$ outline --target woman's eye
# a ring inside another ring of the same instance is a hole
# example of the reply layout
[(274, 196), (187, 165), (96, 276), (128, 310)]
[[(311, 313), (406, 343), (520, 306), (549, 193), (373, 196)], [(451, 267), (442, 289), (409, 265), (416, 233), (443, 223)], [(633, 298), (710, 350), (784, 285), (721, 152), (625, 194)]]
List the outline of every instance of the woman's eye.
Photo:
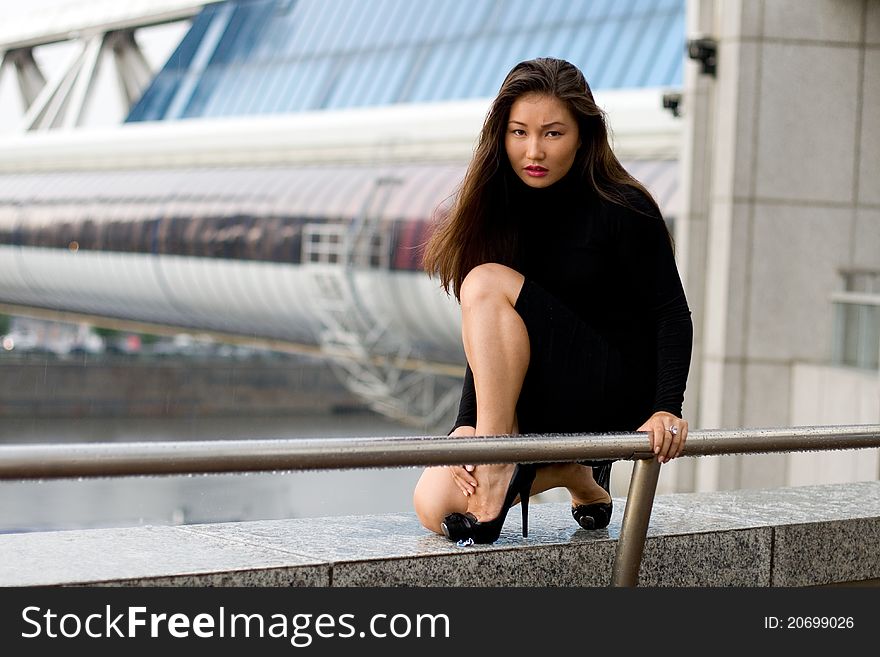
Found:
[(552, 137), (560, 136), (562, 134), (558, 131), (548, 131), (547, 134), (547, 136)]
[(510, 132), (515, 135), (517, 136), (521, 136), (525, 134), (525, 131), (521, 129), (514, 129)]

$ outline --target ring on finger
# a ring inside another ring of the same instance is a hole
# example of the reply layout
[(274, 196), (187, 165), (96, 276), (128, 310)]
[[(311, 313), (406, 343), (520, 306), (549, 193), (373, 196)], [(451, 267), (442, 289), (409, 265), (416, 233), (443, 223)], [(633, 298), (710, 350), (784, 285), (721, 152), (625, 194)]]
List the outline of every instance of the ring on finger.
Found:
[(672, 426), (665, 428), (667, 429), (665, 430), (673, 435), (677, 435), (679, 430), (678, 429), (677, 425), (672, 425)]

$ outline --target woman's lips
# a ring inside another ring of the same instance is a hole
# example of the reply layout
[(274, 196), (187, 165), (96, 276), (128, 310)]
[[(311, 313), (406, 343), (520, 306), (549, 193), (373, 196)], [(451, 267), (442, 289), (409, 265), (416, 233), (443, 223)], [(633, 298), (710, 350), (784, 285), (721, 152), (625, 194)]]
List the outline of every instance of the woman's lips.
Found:
[(537, 166), (528, 166), (524, 168), (524, 169), (527, 174), (533, 177), (542, 177), (548, 175), (548, 170), (545, 168)]

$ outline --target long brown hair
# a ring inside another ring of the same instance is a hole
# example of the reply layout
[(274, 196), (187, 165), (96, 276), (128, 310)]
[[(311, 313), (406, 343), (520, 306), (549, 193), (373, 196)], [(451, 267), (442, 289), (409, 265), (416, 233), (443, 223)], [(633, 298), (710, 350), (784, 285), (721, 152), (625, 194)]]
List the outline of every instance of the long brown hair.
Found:
[(504, 222), (504, 214), (497, 205), (505, 201), (504, 184), (510, 169), (504, 142), (511, 107), (516, 100), (529, 92), (555, 97), (565, 103), (577, 121), (581, 142), (571, 170), (579, 174), (585, 184), (601, 198), (614, 203), (633, 207), (625, 191), (638, 191), (660, 213), (650, 193), (623, 168), (610, 147), (604, 113), (596, 104), (586, 79), (579, 69), (567, 61), (553, 58), (539, 58), (519, 63), (508, 73), (485, 119), (474, 154), (449, 212), (436, 226), (427, 243), (423, 259), (424, 270), (431, 276), (438, 275), (445, 292), (452, 290), (458, 300), (462, 282), (471, 269), (486, 262), (513, 263), (516, 247), (516, 236)]

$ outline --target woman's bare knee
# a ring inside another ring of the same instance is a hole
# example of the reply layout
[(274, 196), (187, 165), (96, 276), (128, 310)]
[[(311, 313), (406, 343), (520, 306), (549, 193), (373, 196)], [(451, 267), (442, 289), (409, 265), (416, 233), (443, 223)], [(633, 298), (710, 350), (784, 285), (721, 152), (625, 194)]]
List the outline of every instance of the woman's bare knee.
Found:
[(496, 263), (484, 263), (473, 268), (467, 275), (462, 283), (460, 297), (463, 307), (478, 304), (488, 299), (502, 295), (510, 305), (514, 305), (524, 281), (522, 274), (506, 266)]
[(426, 468), (416, 485), (413, 495), (413, 503), (415, 512), (420, 522), (425, 528), (438, 533), (442, 533), (441, 524), (444, 517), (450, 513), (466, 511), (467, 505), (466, 497), (456, 488), (448, 469), (444, 466)]

